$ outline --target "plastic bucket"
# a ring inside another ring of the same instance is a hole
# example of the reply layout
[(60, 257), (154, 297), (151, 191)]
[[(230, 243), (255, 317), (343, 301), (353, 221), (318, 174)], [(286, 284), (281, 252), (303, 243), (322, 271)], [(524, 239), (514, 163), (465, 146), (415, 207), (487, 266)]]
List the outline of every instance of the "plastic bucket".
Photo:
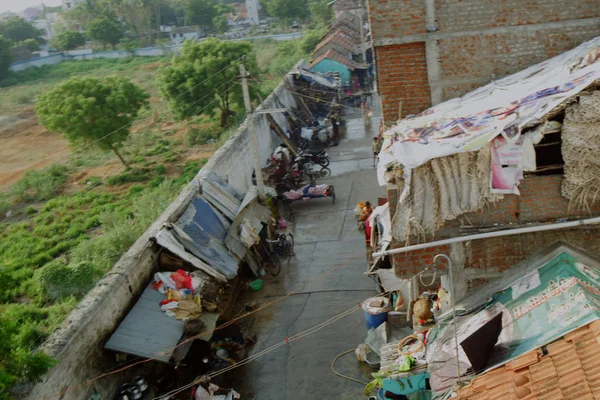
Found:
[(365, 316), (367, 329), (372, 329), (376, 328), (382, 324), (382, 323), (387, 321), (387, 312), (383, 312), (379, 314), (373, 315), (366, 311), (365, 312)]
[(263, 281), (260, 279), (256, 279), (258, 280), (253, 281), (249, 284), (250, 288), (254, 291), (257, 291), (261, 289)]
[[(367, 299), (363, 302), (362, 307), (365, 313), (365, 317), (367, 329), (377, 328), (379, 326), (384, 322), (387, 321), (388, 312), (391, 308), (389, 298), (379, 296)], [(384, 305), (376, 305), (382, 303)]]

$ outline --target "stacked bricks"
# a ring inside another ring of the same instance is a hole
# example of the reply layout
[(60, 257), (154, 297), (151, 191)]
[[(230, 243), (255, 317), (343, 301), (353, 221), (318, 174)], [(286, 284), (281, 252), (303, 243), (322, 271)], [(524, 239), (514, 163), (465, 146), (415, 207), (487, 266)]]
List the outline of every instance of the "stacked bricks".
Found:
[[(379, 90), (382, 102), (384, 118), (387, 124), (394, 124), (399, 118), (411, 114), (416, 114), (426, 109), (431, 105), (430, 94), (425, 57), (425, 43), (412, 43), (408, 44), (385, 46), (376, 48), (379, 77)], [(398, 114), (400, 103), (402, 103), (402, 116)]]

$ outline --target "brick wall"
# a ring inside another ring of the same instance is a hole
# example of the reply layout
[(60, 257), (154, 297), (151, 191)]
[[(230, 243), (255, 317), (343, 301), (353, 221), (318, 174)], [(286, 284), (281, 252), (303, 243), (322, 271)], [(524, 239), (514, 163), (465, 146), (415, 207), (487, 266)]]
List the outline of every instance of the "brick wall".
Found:
[[(505, 224), (507, 229), (516, 224), (523, 225), (538, 222), (556, 222), (562, 219), (582, 219), (600, 215), (600, 206), (588, 211), (569, 207), (569, 202), (561, 194), (562, 175), (534, 176), (524, 179), (519, 186), (522, 195), (505, 195), (504, 199), (487, 207), (480, 212), (468, 213), (452, 221), (448, 221), (445, 226), (438, 230), (432, 240), (439, 240), (462, 235), (458, 228), (462, 225), (471, 225), (481, 227), (489, 227)], [(552, 231), (478, 240), (467, 243), (465, 268), (496, 268), (500, 271), (504, 270), (524, 259), (537, 250), (559, 240), (590, 251), (600, 253), (600, 227), (584, 227), (572, 229)], [(394, 255), (394, 265), (396, 273), (401, 276), (411, 276), (430, 263), (434, 255), (440, 253), (449, 254), (450, 250), (447, 245), (432, 248)], [(395, 242), (392, 247), (397, 248), (403, 245)]]
[(495, 79), (499, 79), (559, 54), (599, 35), (600, 31), (599, 26), (588, 26), (586, 27), (572, 27), (556, 30), (552, 28), (533, 32), (510, 32), (486, 35), (468, 36), (444, 39), (439, 41), (439, 61), (441, 72), (442, 100), (447, 100), (464, 94)]
[(431, 105), (425, 58), (425, 48), (424, 43), (410, 43), (412, 44), (394, 45), (376, 48), (377, 65), (379, 73), (379, 90), (382, 102), (385, 123), (395, 123), (398, 118), (399, 105), (402, 101), (402, 116), (419, 113)]
[(573, 20), (596, 17), (600, 17), (600, 3), (596, 0), (578, 0), (574, 1), (554, 0), (504, 0), (500, 1), (488, 0), (484, 1), (478, 0), (445, 0), (436, 2), (436, 15), (440, 31), (447, 32), (456, 32), (505, 26), (529, 25), (560, 21)]
[[(403, 59), (391, 54), (402, 46), (419, 45), (419, 56), (411, 59), (426, 67), (418, 70), (418, 82), (426, 82), (430, 99), (435, 103), (459, 96), (476, 88), (571, 49), (585, 41), (600, 35), (600, 0), (530, 0), (525, 2), (517, 0), (368, 0), (369, 18), (376, 54), (384, 59), (377, 58), (379, 87), (387, 94), (381, 99), (386, 123), (396, 122), (398, 99), (406, 100), (407, 92), (403, 90), (393, 91), (403, 85), (398, 80), (407, 79), (407, 85), (413, 78), (411, 74), (399, 75), (398, 71), (406, 67), (415, 68), (410, 58)], [(430, 103), (425, 101), (422, 93), (418, 93), (409, 108), (411, 113), (421, 111)], [(385, 88), (392, 81), (397, 81), (389, 88)], [(432, 31), (426, 30), (428, 20)], [(406, 46), (408, 52), (416, 50)], [(424, 70), (427, 79), (420, 75)], [(424, 56), (426, 48), (428, 57)]]
[(369, 18), (372, 29), (373, 40), (417, 34), (423, 34), (427, 32), (425, 24), (425, 0), (369, 0)]

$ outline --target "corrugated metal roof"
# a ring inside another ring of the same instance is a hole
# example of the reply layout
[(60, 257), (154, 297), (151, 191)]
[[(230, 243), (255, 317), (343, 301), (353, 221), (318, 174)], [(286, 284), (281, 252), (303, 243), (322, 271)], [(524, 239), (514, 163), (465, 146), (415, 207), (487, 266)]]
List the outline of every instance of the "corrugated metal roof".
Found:
[(237, 274), (238, 264), (238, 260), (230, 254), (224, 243), (227, 231), (218, 215), (203, 198), (197, 197), (192, 200), (184, 212), (173, 225), (171, 231), (173, 235), (184, 247), (188, 251), (215, 269), (222, 274), (228, 279), (233, 279)]
[(144, 291), (137, 302), (105, 345), (106, 349), (148, 358), (156, 357), (157, 361), (168, 362), (173, 352), (173, 348), (177, 345), (184, 332), (184, 322), (167, 316), (160, 308), (159, 303), (165, 297), (149, 285)]
[(202, 191), (202, 197), (229, 219), (233, 220), (239, 209), (243, 197), (241, 193), (240, 193), (229, 185), (221, 178), (211, 172), (201, 181)]

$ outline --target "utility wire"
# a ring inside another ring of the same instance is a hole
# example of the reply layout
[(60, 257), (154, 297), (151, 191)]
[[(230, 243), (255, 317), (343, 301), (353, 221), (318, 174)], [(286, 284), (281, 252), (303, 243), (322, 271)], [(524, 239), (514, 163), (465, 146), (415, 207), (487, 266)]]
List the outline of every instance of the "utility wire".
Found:
[[(146, 116), (148, 117), (139, 118), (128, 123), (118, 128), (94, 141), (81, 147), (76, 150), (80, 152), (87, 149), (110, 136), (121, 130), (130, 126), (136, 122), (140, 122), (151, 117), (152, 116)], [(243, 57), (239, 57), (239, 58), (233, 61), (225, 67), (220, 70), (212, 75), (201, 82), (188, 89), (184, 92), (178, 95), (175, 99), (177, 99), (204, 83), (213, 78), (217, 75), (225, 70), (230, 67), (236, 62)], [(66, 156), (58, 159), (53, 162), (53, 163), (64, 161), (74, 156), (76, 153), (71, 153)], [(188, 109), (198, 102), (204, 99), (209, 95), (213, 94), (213, 92), (209, 92), (209, 94), (200, 100), (196, 101), (189, 106), (184, 111)], [(46, 166), (35, 171), (40, 172), (50, 167), (52, 164)], [(57, 151), (60, 153), (68, 150), (68, 149)], [(227, 82), (231, 82), (233, 79), (232, 79)], [(237, 75), (234, 79), (237, 79)], [(1, 192), (6, 193), (7, 191)]]
[(101, 374), (81, 384), (74, 386), (62, 391), (47, 395), (42, 398), (44, 400), (62, 396), (66, 393), (89, 386), (96, 381), (104, 377), (110, 376), (122, 372), (131, 368), (154, 360), (173, 351), (177, 348), (189, 342), (206, 335), (227, 327), (240, 320), (270, 307), (302, 291), (306, 286), (320, 281), (328, 277), (337, 271), (346, 268), (358, 260), (362, 260), (362, 256), (352, 258), (346, 263), (339, 265), (324, 273), (318, 276), (314, 279), (299, 286), (299, 287), (283, 296), (266, 303), (257, 309), (241, 315), (232, 319), (224, 324), (191, 337), (181, 342), (167, 351), (158, 354), (153, 357), (138, 361), (130, 364), (124, 367)]
[[(292, 336), (288, 337), (277, 343), (245, 359), (230, 366), (221, 369), (207, 375), (209, 378), (213, 378), (224, 373), (245, 365), (265, 355), (283, 346), (306, 337), (313, 334), (347, 316), (353, 313), (359, 309), (359, 306), (355, 306), (323, 322)], [(189, 389), (194, 386), (200, 383), (205, 377), (201, 377), (177, 389), (154, 398), (152, 400), (164, 399)]]

